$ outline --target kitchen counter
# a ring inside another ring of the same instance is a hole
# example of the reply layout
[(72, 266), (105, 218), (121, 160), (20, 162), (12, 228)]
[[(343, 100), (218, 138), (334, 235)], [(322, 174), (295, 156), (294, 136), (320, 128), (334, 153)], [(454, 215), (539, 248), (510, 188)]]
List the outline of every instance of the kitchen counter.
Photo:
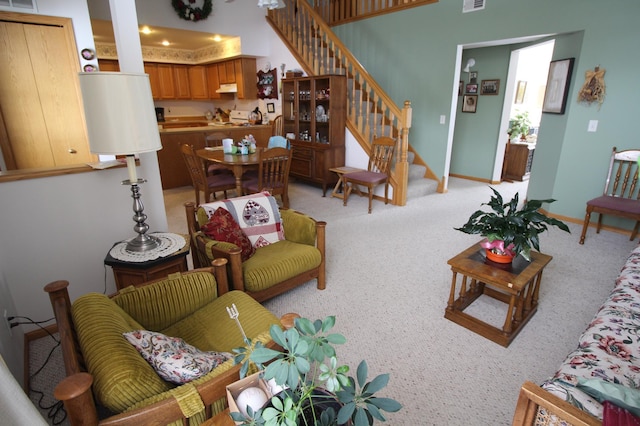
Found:
[(226, 138), (230, 138), (237, 142), (242, 139), (245, 135), (252, 134), (256, 140), (257, 146), (266, 148), (269, 139), (272, 135), (272, 129), (270, 125), (239, 126), (229, 125), (202, 125), (206, 120), (182, 120), (178, 121), (169, 121), (158, 124), (182, 125), (183, 126), (167, 129), (159, 129), (163, 149), (157, 152), (159, 166), (163, 189), (167, 189), (191, 185), (191, 179), (180, 149), (181, 145), (186, 144), (192, 145), (196, 151), (205, 147), (205, 138), (212, 133), (222, 133)]

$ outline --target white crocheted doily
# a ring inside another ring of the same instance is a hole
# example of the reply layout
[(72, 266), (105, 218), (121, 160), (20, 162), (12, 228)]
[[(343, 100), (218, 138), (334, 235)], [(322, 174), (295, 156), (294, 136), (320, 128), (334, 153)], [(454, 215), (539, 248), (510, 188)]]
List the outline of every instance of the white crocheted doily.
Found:
[(109, 254), (114, 258), (121, 261), (132, 262), (145, 262), (174, 254), (186, 245), (186, 240), (182, 235), (170, 233), (153, 233), (151, 235), (159, 239), (160, 243), (159, 247), (155, 249), (143, 252), (134, 252), (126, 250), (127, 242), (129, 241), (124, 241), (117, 244), (112, 248)]

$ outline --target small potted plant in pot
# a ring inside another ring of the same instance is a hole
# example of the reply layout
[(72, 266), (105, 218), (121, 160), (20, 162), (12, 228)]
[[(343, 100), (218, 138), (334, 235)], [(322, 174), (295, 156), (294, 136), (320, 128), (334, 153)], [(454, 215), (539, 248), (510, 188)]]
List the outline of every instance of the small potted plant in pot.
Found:
[(512, 118), (509, 122), (509, 127), (507, 132), (512, 140), (525, 140), (530, 130), (531, 124), (527, 111), (523, 112), (520, 112)]
[[(517, 193), (508, 203), (504, 203), (501, 195), (497, 190), (491, 188), (494, 194), (488, 203), (482, 203), (492, 208), (490, 212), (479, 210), (473, 213), (465, 225), (459, 228), (453, 228), (468, 234), (478, 234), (487, 238), (480, 245), (487, 250), (488, 259), (502, 263), (510, 263), (515, 256), (519, 254), (529, 262), (531, 248), (539, 250), (539, 235), (548, 229), (548, 226), (555, 226), (562, 230), (570, 233), (568, 226), (560, 220), (548, 217), (539, 210), (543, 203), (553, 203), (555, 199), (537, 200), (528, 200), (522, 208), (518, 210), (519, 194)], [(495, 258), (493, 254), (505, 256)]]
[(397, 412), (402, 406), (394, 399), (378, 397), (374, 395), (388, 384), (389, 374), (382, 374), (367, 383), (368, 366), (364, 360), (359, 364), (355, 378), (347, 376), (349, 366), (339, 366), (333, 344), (343, 344), (346, 340), (341, 334), (329, 333), (335, 323), (335, 317), (330, 316), (322, 320), (311, 321), (305, 318), (296, 318), (292, 328), (285, 330), (276, 325), (271, 326), (270, 333), (273, 341), (281, 347), (281, 351), (267, 348), (258, 342), (254, 345), (247, 339), (247, 347), (234, 349), (236, 363), (242, 364), (241, 377), (245, 376), (250, 361), (261, 370), (266, 366), (260, 374), (264, 380), (270, 380), (283, 390), (273, 395), (264, 407), (256, 409), (246, 407), (246, 416), (238, 412), (231, 412), (232, 419), (242, 425), (287, 426), (332, 426), (342, 425), (365, 426), (372, 425), (376, 420), (385, 421), (382, 411)]

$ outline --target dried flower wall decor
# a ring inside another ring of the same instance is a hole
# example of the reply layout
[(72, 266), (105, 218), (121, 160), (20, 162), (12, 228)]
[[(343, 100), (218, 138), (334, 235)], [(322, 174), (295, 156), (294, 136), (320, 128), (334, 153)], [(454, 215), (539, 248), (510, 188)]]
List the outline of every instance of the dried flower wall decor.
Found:
[(606, 92), (606, 88), (604, 80), (604, 77), (606, 70), (597, 66), (592, 70), (587, 70), (585, 73), (585, 81), (578, 94), (578, 103), (585, 103), (589, 105), (597, 101), (600, 107), (603, 102)]

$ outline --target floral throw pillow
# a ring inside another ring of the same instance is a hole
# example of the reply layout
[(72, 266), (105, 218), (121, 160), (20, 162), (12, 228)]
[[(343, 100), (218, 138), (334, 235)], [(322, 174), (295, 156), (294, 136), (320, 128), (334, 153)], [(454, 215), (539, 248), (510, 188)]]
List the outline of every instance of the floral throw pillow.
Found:
[(144, 330), (138, 330), (122, 334), (130, 342), (153, 368), (162, 379), (177, 384), (184, 384), (203, 376), (207, 374), (220, 364), (232, 358), (233, 354), (222, 352), (203, 352), (185, 342), (179, 338), (171, 337), (155, 332)]
[(219, 241), (223, 241), (235, 244), (241, 249), (241, 258), (243, 262), (249, 259), (255, 252), (255, 248), (245, 233), (234, 219), (230, 212), (224, 208), (219, 206), (211, 216), (208, 223), (203, 226), (201, 230), (204, 234), (213, 239)]

